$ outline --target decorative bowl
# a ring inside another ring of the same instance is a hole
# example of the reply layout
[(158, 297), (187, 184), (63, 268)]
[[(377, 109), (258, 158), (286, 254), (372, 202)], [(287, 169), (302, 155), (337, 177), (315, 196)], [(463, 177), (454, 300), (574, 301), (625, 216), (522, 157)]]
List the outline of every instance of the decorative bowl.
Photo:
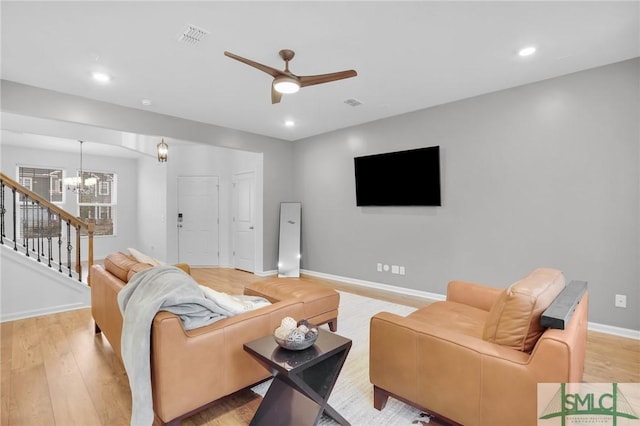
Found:
[(313, 345), (316, 341), (319, 333), (317, 327), (311, 324), (305, 319), (296, 322), (293, 318), (286, 317), (281, 321), (281, 326), (275, 329), (273, 333), (273, 337), (280, 347), (289, 350), (298, 351), (306, 349)]
[(297, 340), (281, 339), (274, 335), (273, 337), (280, 347), (289, 350), (298, 351), (306, 349), (314, 345), (318, 337), (318, 333), (314, 334), (308, 333), (303, 340)]

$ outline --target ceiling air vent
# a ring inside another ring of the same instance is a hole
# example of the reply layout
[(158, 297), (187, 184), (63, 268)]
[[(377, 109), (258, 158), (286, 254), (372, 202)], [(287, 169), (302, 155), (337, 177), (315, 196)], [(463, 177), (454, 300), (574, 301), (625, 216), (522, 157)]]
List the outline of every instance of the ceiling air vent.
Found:
[(362, 103), (362, 102), (354, 98), (351, 98), (346, 100), (345, 99), (344, 103), (350, 106), (355, 107), (363, 104)]
[(197, 44), (206, 36), (211, 32), (193, 25), (188, 25), (186, 29), (180, 35), (178, 39), (179, 42), (193, 45)]

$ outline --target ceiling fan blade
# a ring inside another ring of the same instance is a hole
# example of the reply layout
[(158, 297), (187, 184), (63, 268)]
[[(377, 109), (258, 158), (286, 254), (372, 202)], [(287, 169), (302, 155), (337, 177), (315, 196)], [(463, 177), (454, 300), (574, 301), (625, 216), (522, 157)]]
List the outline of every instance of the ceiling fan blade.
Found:
[(357, 72), (354, 70), (348, 70), (344, 71), (326, 74), (310, 76), (299, 76), (301, 87), (305, 87), (313, 85), (325, 83), (357, 76)]
[(270, 75), (275, 78), (276, 77), (285, 74), (283, 71), (256, 62), (239, 56), (225, 50), (224, 55), (253, 67), (266, 73)]
[(271, 88), (271, 96), (272, 104), (280, 103), (282, 97), (282, 93), (279, 92), (275, 90), (275, 89), (272, 83)]

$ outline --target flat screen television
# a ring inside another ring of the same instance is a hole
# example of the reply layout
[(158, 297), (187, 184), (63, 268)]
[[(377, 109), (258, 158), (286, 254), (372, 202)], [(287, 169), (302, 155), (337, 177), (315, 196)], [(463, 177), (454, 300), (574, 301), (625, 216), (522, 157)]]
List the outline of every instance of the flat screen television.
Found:
[(441, 206), (440, 164), (439, 153), (439, 146), (429, 147), (395, 152), (364, 156), (354, 158), (356, 193), (357, 206)]

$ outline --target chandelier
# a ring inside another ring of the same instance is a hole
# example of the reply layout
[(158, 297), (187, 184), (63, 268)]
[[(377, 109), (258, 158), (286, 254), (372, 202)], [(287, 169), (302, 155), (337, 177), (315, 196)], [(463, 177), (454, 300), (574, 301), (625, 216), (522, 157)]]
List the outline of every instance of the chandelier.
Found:
[(82, 166), (83, 157), (82, 152), (82, 147), (83, 141), (79, 139), (80, 147), (80, 165), (79, 176), (69, 177), (65, 177), (63, 180), (63, 184), (67, 186), (67, 189), (72, 191), (75, 193), (85, 195), (94, 192), (94, 188), (97, 183), (97, 179), (93, 176), (83, 180), (84, 172)]

